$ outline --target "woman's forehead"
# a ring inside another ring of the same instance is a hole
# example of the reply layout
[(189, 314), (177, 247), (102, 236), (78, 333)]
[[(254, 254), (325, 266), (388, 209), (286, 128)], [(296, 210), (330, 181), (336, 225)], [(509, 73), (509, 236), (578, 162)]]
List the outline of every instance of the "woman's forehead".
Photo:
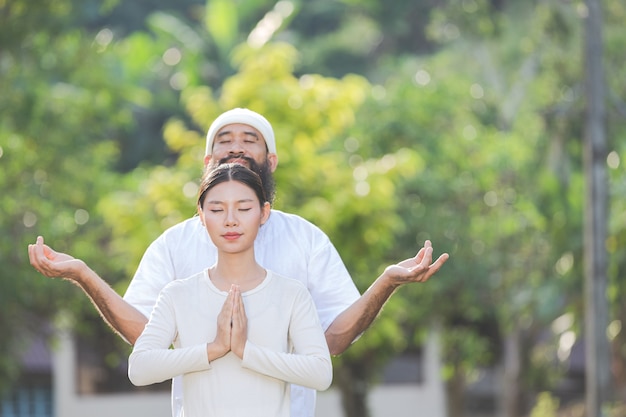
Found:
[(247, 185), (239, 181), (231, 179), (220, 183), (208, 190), (205, 199), (210, 200), (218, 199), (220, 200), (242, 200), (244, 199), (257, 200), (254, 190)]

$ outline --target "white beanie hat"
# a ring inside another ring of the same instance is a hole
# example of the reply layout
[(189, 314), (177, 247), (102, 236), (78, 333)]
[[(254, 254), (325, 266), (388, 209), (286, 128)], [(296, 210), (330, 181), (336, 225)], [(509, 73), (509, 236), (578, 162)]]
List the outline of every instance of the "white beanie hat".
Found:
[(206, 144), (206, 151), (205, 155), (211, 155), (215, 137), (218, 131), (226, 125), (239, 123), (251, 126), (260, 132), (264, 139), (269, 152), (270, 153), (276, 154), (276, 146), (274, 133), (271, 125), (267, 119), (258, 113), (245, 108), (235, 108), (223, 113), (215, 119), (208, 130)]

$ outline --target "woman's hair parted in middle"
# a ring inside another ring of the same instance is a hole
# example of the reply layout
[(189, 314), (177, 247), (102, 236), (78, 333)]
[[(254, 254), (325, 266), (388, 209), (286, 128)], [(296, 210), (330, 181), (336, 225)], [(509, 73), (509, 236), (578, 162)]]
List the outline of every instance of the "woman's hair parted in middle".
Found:
[(261, 208), (267, 201), (263, 186), (259, 175), (254, 172), (243, 165), (236, 163), (229, 163), (220, 165), (214, 169), (205, 171), (200, 186), (198, 194), (198, 205), (203, 209), (205, 195), (218, 184), (230, 181), (237, 181), (247, 186), (253, 190), (259, 201)]

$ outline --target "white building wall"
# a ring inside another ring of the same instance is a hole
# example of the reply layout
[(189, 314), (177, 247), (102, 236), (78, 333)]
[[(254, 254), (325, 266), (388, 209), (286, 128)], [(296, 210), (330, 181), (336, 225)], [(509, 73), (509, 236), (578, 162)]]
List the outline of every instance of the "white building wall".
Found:
[[(140, 416), (163, 417), (171, 417), (170, 396), (166, 393), (145, 393), (78, 395), (76, 384), (76, 354), (71, 332), (59, 329), (57, 343), (53, 353), (53, 384), (55, 417), (136, 417)], [(433, 332), (425, 347), (423, 359), (425, 372), (425, 384), (380, 385), (374, 388), (369, 394), (369, 404), (373, 417), (413, 417), (417, 416), (446, 417), (445, 406), (444, 387), (440, 377), (439, 336), (437, 332)], [(340, 396), (337, 390), (332, 389), (318, 394), (316, 417), (344, 417), (341, 407)]]
[(117, 394), (79, 395), (76, 385), (76, 354), (72, 336), (68, 330), (60, 330), (57, 334), (57, 342), (53, 354), (53, 388), (55, 417), (139, 417), (143, 416), (160, 417), (171, 417), (170, 396), (166, 393), (139, 393)]

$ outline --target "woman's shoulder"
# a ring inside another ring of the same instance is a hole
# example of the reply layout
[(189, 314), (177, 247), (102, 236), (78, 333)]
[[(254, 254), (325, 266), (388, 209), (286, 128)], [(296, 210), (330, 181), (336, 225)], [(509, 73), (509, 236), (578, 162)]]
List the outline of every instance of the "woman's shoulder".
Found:
[(206, 270), (203, 270), (188, 277), (180, 279), (177, 279), (168, 283), (163, 289), (162, 292), (176, 293), (188, 291), (195, 291), (197, 287), (200, 283), (206, 279)]
[(286, 290), (294, 292), (303, 292), (308, 293), (308, 289), (306, 288), (305, 284), (300, 281), (296, 279), (285, 276), (267, 269), (268, 277), (272, 277), (271, 278), (273, 285), (279, 286)]

